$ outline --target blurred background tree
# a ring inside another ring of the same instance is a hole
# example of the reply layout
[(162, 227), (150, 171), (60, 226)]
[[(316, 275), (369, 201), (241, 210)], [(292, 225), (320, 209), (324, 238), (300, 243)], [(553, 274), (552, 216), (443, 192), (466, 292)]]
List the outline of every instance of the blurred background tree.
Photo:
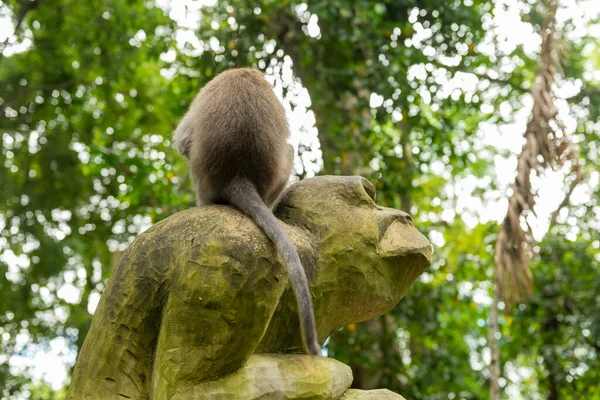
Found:
[[(490, 379), (489, 316), (491, 311), (495, 240), (504, 216), (530, 110), (547, 1), (541, 0), (461, 0), (302, 1), (272, 0), (244, 1), (7, 0), (0, 2), (0, 134), (2, 138), (0, 177), (0, 388), (3, 398), (59, 399), (105, 283), (121, 253), (138, 234), (157, 221), (194, 204), (183, 160), (171, 149), (170, 132), (199, 88), (217, 73), (232, 66), (255, 66), (265, 71), (287, 108), (298, 157), (295, 170), (299, 178), (318, 174), (361, 174), (376, 183), (379, 204), (408, 210), (436, 247), (434, 263), (390, 315), (338, 330), (327, 343), (327, 354), (353, 366), (355, 388), (387, 387), (412, 399), (486, 399)], [(532, 248), (533, 296), (526, 302), (498, 303), (507, 312), (499, 315), (500, 387), (504, 398), (594, 398), (600, 387), (600, 265), (599, 144), (600, 126), (599, 5), (593, 0), (563, 3), (557, 12), (557, 44), (562, 66), (554, 86), (555, 103), (567, 132), (579, 146), (583, 179), (565, 204), (561, 204), (569, 183), (569, 168), (532, 174), (532, 189), (537, 199), (536, 214), (524, 216), (539, 243)]]

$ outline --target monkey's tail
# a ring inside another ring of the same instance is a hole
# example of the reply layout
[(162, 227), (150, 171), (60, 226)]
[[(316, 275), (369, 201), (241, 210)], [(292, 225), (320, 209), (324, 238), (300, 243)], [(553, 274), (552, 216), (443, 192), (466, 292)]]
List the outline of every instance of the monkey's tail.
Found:
[(313, 355), (319, 354), (321, 349), (319, 345), (310, 291), (306, 275), (296, 250), (285, 230), (281, 226), (278, 219), (273, 214), (260, 197), (254, 185), (245, 179), (236, 182), (237, 184), (230, 185), (226, 192), (229, 198), (229, 202), (249, 216), (274, 244), (285, 262), (294, 294), (296, 299), (303, 342), (307, 352)]

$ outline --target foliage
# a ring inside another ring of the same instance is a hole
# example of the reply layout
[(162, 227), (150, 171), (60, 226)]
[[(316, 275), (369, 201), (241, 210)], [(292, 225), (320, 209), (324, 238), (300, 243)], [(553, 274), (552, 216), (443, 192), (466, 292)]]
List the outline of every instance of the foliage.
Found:
[[(356, 387), (388, 387), (410, 398), (486, 398), (489, 356), (486, 339), (495, 223), (463, 202), (461, 184), (475, 181), (471, 197), (490, 208), (506, 195), (493, 164), (510, 153), (492, 140), (504, 123), (512, 123), (519, 110), (527, 106), (536, 68), (536, 54), (522, 44), (506, 50), (491, 20), (505, 8), (503, 1), (466, 0), (451, 2), (437, 0), (327, 1), (261, 0), (255, 1), (223, 0), (188, 13), (202, 16), (194, 31), (176, 23), (150, 0), (9, 1), (0, 4), (0, 15), (10, 15), (17, 30), (0, 57), (0, 134), (2, 138), (0, 177), (0, 386), (4, 397), (50, 398), (47, 386), (31, 387), (28, 375), (8, 370), (11, 357), (39, 352), (55, 338), (63, 336), (76, 352), (88, 330), (92, 310), (120, 253), (146, 226), (191, 205), (193, 198), (181, 158), (170, 148), (169, 133), (198, 88), (226, 67), (254, 65), (281, 79), (284, 99), (290, 98), (289, 71), (308, 91), (323, 154), (323, 174), (364, 174), (376, 184), (379, 204), (411, 211), (419, 228), (437, 245), (434, 264), (390, 316), (341, 329), (328, 343), (329, 354), (353, 365)], [(581, 89), (577, 95), (559, 103), (575, 116), (571, 122), (589, 184), (575, 210), (563, 209), (532, 266), (535, 288), (532, 303), (524, 307), (516, 303), (511, 317), (501, 317), (501, 346), (506, 396), (519, 392), (528, 399), (557, 393), (569, 399), (597, 388), (598, 323), (595, 319), (598, 293), (598, 188), (599, 151), (599, 84), (587, 70), (600, 65), (595, 37), (570, 40), (578, 22), (566, 20), (562, 40), (569, 50), (564, 62), (564, 81)], [(541, 19), (531, 1), (517, 2), (523, 20), (538, 30)]]
[(517, 365), (529, 365), (534, 360), (532, 381), (536, 380), (541, 394), (547, 398), (596, 398), (598, 392), (597, 383), (600, 377), (599, 344), (596, 339), (600, 334), (600, 319), (597, 312), (592, 311), (598, 308), (598, 295), (600, 291), (600, 266), (598, 258), (598, 241), (580, 236), (573, 242), (551, 235), (540, 246), (540, 256), (534, 268), (537, 292), (531, 303), (526, 306), (522, 306), (516, 314), (510, 328), (511, 336), (502, 347), (507, 354), (506, 359), (511, 360)]
[[(102, 290), (117, 251), (122, 250), (144, 226), (172, 213), (192, 201), (189, 193), (182, 195), (173, 180), (180, 172), (171, 167), (171, 151), (162, 143), (176, 118), (170, 110), (182, 111), (173, 104), (168, 81), (160, 73), (163, 63), (158, 58), (171, 40), (172, 22), (158, 9), (146, 6), (146, 2), (110, 1), (65, 1), (43, 2), (27, 15), (27, 29), (20, 34), (31, 41), (30, 50), (0, 59), (0, 90), (4, 112), (0, 117), (2, 126), (0, 226), (2, 230), (0, 274), (0, 318), (3, 354), (27, 353), (31, 348), (18, 343), (24, 341), (43, 345), (53, 337), (64, 336), (77, 348), (81, 344), (90, 323), (90, 315), (86, 307)], [(5, 397), (20, 385), (3, 373)], [(8, 360), (2, 360), (4, 370)]]

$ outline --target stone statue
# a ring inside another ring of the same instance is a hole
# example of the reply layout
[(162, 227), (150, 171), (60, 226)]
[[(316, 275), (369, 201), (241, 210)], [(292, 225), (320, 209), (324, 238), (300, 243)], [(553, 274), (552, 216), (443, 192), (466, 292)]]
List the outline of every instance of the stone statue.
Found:
[[(368, 391), (347, 390), (353, 380), (350, 368), (341, 362), (324, 357), (312, 357), (303, 354), (295, 299), (288, 285), (286, 271), (272, 245), (251, 220), (233, 207), (213, 205), (184, 211), (163, 220), (138, 237), (126, 252), (107, 285), (78, 358), (67, 399), (307, 399), (399, 399), (403, 398), (386, 390)], [(409, 214), (376, 205), (374, 186), (364, 178), (325, 176), (304, 180), (289, 187), (278, 202), (275, 211), (297, 248), (310, 283), (320, 344), (335, 330), (347, 324), (371, 319), (388, 311), (398, 303), (414, 280), (430, 265), (432, 249), (426, 238), (416, 230)]]

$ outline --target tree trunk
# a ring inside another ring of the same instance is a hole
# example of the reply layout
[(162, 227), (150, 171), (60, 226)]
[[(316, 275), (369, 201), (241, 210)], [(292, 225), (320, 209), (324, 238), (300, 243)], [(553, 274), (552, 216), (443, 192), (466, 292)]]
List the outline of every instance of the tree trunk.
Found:
[(496, 281), (497, 277), (496, 272), (494, 275), (492, 303), (490, 313), (490, 322), (488, 340), (488, 345), (490, 349), (491, 360), (490, 363), (490, 393), (489, 400), (500, 400), (500, 389), (499, 380), (501, 375), (500, 364), (500, 357), (499, 348), (497, 340), (497, 334), (499, 331), (498, 317), (499, 289)]

